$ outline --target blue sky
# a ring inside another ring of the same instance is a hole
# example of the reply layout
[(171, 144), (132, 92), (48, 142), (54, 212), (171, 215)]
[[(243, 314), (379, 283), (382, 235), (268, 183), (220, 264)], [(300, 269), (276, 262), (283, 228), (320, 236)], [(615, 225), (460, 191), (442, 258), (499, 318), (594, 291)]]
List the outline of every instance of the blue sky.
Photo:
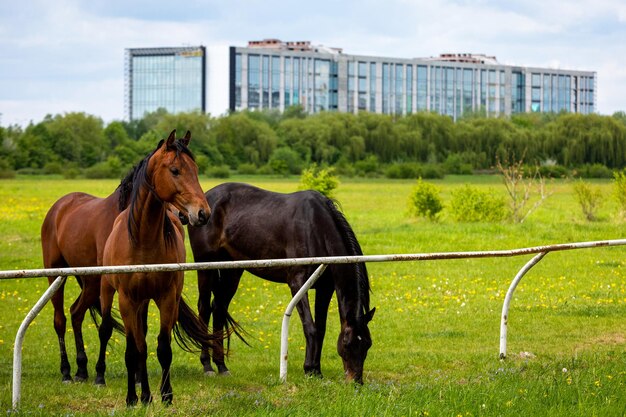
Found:
[(101, 117), (106, 123), (124, 118), (124, 49), (130, 47), (205, 45), (245, 46), (248, 40), (275, 38), (286, 40), (309, 40), (316, 44), (342, 48), (346, 53), (407, 58), (436, 56), (442, 53), (482, 53), (495, 56), (504, 64), (596, 71), (598, 75), (597, 110), (603, 115), (626, 109), (626, 0), (528, 0), (524, 1), (414, 0), (279, 1), (275, 0), (194, 0), (177, 2), (160, 0), (91, 0), (22, 0), (0, 1), (0, 125), (40, 122), (46, 115), (82, 111)]

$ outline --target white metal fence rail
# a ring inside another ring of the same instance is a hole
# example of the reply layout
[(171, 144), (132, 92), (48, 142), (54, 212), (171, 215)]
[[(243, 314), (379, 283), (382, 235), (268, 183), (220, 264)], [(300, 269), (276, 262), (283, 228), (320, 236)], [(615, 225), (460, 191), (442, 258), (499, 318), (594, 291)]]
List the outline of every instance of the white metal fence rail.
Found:
[(506, 358), (508, 312), (514, 291), (525, 274), (549, 252), (600, 247), (619, 246), (626, 245), (626, 239), (612, 240), (581, 242), (540, 246), (506, 250), (455, 252), (444, 252), (412, 254), (375, 255), (320, 257), (258, 260), (175, 264), (163, 264), (70, 268), (40, 269), (0, 271), (0, 280), (20, 278), (29, 278), (53, 276), (58, 277), (46, 291), (24, 319), (17, 333), (14, 348), (13, 379), (13, 408), (18, 409), (21, 395), (21, 358), (23, 342), (27, 328), (67, 277), (71, 275), (88, 275), (139, 272), (206, 270), (212, 269), (259, 268), (307, 265), (320, 265), (290, 302), (284, 314), (281, 333), (280, 380), (287, 381), (288, 332), (289, 322), (293, 309), (321, 275), (327, 266), (333, 264), (372, 262), (392, 262), (499, 257), (511, 257), (532, 254), (536, 254), (517, 274), (510, 285), (503, 303), (501, 318), (499, 359)]

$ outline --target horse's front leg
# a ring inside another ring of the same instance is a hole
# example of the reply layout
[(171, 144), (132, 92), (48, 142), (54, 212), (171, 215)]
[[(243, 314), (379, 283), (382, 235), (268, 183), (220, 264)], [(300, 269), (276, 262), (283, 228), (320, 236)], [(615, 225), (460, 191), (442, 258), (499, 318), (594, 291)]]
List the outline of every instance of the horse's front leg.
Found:
[(119, 302), (120, 312), (124, 321), (126, 330), (126, 343), (125, 362), (127, 370), (127, 395), (126, 402), (128, 406), (132, 406), (136, 404), (138, 400), (136, 392), (136, 375), (139, 375), (141, 386), (141, 401), (144, 405), (150, 403), (152, 400), (147, 373), (147, 347), (145, 339), (144, 326), (142, 322), (142, 312), (143, 305), (130, 301), (125, 294), (119, 293)]
[[(304, 371), (306, 375), (314, 375), (321, 376), (321, 371), (319, 361), (316, 363), (315, 358), (319, 356), (319, 351), (320, 349), (317, 342), (317, 330), (311, 314), (310, 305), (307, 293), (296, 306), (302, 323), (306, 346), (304, 366)], [(293, 279), (289, 284), (293, 297), (302, 286), (303, 280)]]
[[(220, 271), (220, 276), (216, 278), (216, 282), (213, 289), (214, 296), (213, 303), (213, 331), (216, 336), (226, 331), (228, 322), (228, 311), (229, 305), (237, 290), (243, 270), (237, 269), (233, 270), (228, 270)], [(225, 363), (225, 353), (223, 339), (217, 338), (213, 352), (213, 360), (218, 369), (219, 375), (231, 375)], [(230, 337), (228, 343), (230, 343)]]

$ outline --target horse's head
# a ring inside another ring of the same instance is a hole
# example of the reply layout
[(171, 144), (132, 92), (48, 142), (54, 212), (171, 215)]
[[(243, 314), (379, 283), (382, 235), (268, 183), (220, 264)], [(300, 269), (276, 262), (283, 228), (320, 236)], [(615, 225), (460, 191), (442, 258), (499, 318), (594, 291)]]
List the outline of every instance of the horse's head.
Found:
[(372, 344), (371, 335), (368, 326), (375, 312), (375, 307), (364, 315), (357, 317), (354, 323), (346, 321), (342, 324), (337, 346), (338, 352), (343, 361), (344, 368), (346, 379), (354, 381), (359, 384), (363, 384), (363, 368), (367, 353)]
[(188, 147), (191, 136), (189, 130), (182, 139), (176, 140), (174, 129), (167, 139), (161, 141), (149, 161), (148, 172), (150, 172), (154, 192), (161, 200), (168, 203), (178, 211), (178, 215), (181, 219), (188, 218), (191, 225), (198, 226), (206, 224), (211, 212), (198, 179), (198, 168)]

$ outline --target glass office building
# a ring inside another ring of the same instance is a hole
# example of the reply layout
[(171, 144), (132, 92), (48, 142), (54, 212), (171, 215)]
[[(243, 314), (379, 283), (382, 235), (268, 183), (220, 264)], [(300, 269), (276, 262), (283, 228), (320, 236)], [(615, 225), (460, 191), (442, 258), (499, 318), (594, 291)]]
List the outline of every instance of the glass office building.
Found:
[(406, 114), (422, 111), (430, 111), (451, 116), (455, 120), (467, 112), (483, 111), (490, 116), (509, 115), (521, 112), (570, 112), (586, 114), (596, 112), (596, 72), (501, 65), (494, 57), (470, 54), (444, 54), (434, 58), (398, 59), (344, 54), (341, 49), (314, 46), (307, 42), (284, 42), (274, 39), (251, 41), (247, 47), (230, 47), (230, 83), (229, 110), (256, 109), (277, 109), (281, 111), (292, 105), (300, 105), (308, 112), (332, 111), (353, 112), (365, 111), (388, 114)]
[(127, 119), (131, 120), (143, 117), (146, 112), (153, 112), (159, 108), (163, 108), (172, 113), (196, 111), (206, 112), (206, 51), (204, 46), (196, 47), (162, 48), (148, 48), (126, 49), (125, 87), (126, 107)]

